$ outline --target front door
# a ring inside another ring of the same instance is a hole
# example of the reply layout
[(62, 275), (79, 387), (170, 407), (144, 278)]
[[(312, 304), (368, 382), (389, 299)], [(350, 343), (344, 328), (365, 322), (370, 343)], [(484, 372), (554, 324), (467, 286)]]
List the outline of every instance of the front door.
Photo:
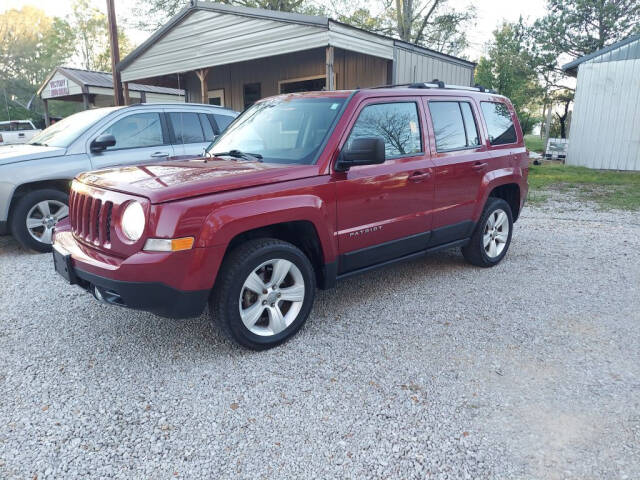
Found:
[(173, 150), (162, 124), (162, 113), (158, 111), (146, 111), (145, 112), (127, 113), (117, 118), (103, 130), (96, 135), (96, 137), (105, 134), (113, 135), (116, 141), (116, 145), (99, 152), (90, 152), (92, 167), (98, 169), (122, 165), (127, 165), (164, 160), (173, 155)]
[(372, 99), (363, 103), (354, 116), (355, 120), (343, 145), (347, 145), (352, 138), (378, 136), (385, 140), (386, 160), (384, 164), (353, 167), (348, 172), (334, 172), (333, 176), (336, 181), (338, 239), (340, 258), (339, 273), (345, 273), (426, 249), (432, 217), (433, 190), (432, 163), (426, 151), (423, 132), (422, 107), (417, 98), (396, 98)]

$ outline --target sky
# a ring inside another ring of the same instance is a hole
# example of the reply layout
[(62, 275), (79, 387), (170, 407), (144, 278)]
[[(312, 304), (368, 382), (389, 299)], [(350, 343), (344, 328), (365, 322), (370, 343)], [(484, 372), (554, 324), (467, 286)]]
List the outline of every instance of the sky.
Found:
[[(546, 0), (449, 0), (449, 5), (456, 9), (463, 9), (473, 3), (476, 8), (477, 16), (476, 25), (467, 33), (471, 45), (464, 53), (469, 59), (476, 60), (483, 53), (486, 42), (490, 40), (492, 33), (500, 24), (503, 20), (512, 21), (517, 21), (520, 16), (531, 20), (544, 15)], [(48, 15), (64, 17), (71, 12), (71, 0), (0, 0), (0, 12), (8, 9), (31, 5), (43, 9)], [(127, 18), (130, 17), (132, 6), (137, 2), (134, 0), (114, 0), (119, 24), (125, 26)], [(147, 39), (149, 33), (127, 29), (127, 33), (136, 45)], [(106, 0), (90, 0), (96, 7), (106, 13)]]

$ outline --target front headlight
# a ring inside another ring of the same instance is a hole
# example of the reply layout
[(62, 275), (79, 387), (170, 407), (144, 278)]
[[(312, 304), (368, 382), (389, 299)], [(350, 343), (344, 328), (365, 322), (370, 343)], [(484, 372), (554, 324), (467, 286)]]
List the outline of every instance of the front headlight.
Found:
[(128, 204), (123, 213), (121, 219), (121, 227), (123, 232), (127, 238), (133, 241), (140, 239), (144, 231), (146, 219), (142, 205), (136, 201), (133, 201)]

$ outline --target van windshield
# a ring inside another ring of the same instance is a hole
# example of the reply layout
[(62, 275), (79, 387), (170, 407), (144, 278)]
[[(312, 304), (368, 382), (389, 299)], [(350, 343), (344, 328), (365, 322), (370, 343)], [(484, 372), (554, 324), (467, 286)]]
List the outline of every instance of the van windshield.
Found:
[(32, 138), (28, 143), (34, 145), (42, 145), (66, 148), (84, 132), (98, 121), (119, 107), (109, 107), (82, 111), (74, 114), (62, 120), (55, 123)]
[(261, 156), (264, 162), (286, 164), (313, 164), (316, 160), (322, 145), (337, 117), (345, 100), (344, 98), (311, 98), (286, 96), (270, 99), (255, 104), (238, 117), (220, 137), (210, 146), (209, 151), (216, 153), (221, 152), (240, 151), (255, 156)]

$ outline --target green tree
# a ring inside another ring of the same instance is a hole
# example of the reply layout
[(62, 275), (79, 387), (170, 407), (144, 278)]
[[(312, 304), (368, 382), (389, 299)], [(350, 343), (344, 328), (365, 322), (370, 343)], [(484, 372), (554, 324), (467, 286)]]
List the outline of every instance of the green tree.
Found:
[(488, 56), (480, 58), (476, 67), (475, 78), (476, 82), (486, 87), (494, 89), (499, 93), (511, 99), (518, 114), (524, 131), (528, 133), (539, 120), (539, 112), (544, 92), (539, 82), (533, 59), (526, 50), (526, 28), (520, 20), (516, 23), (505, 23), (493, 33), (494, 37), (487, 47)]
[(96, 8), (87, 0), (74, 0), (72, 7), (71, 22), (77, 37), (77, 52), (80, 58), (83, 68), (90, 70), (98, 70), (97, 60), (100, 54), (108, 43), (108, 24), (106, 16), (101, 11)]
[(26, 6), (19, 10), (9, 10), (0, 15), (0, 119), (7, 119), (7, 110), (11, 118), (31, 118), (39, 120), (43, 108), (34, 93), (52, 70), (70, 59), (74, 51), (74, 34), (68, 23), (61, 18), (49, 17), (40, 9)]

